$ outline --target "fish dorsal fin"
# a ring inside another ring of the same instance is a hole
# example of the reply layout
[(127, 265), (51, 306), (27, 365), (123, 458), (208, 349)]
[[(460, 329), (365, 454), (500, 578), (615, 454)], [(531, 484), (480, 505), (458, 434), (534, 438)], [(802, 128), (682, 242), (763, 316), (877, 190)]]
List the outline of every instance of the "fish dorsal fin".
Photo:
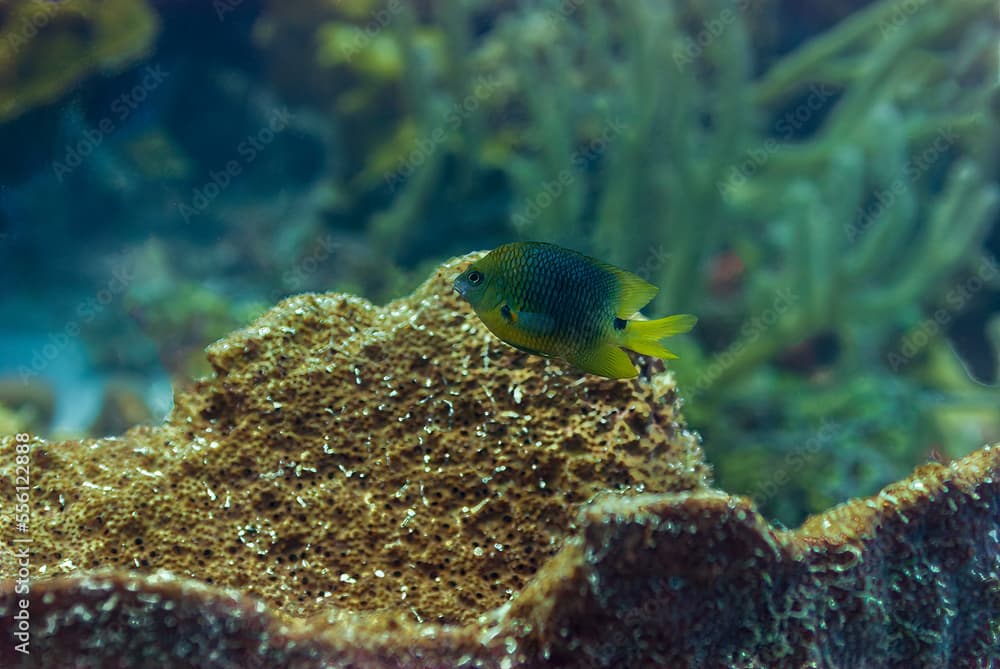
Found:
[(651, 301), (659, 293), (659, 288), (638, 276), (615, 266), (604, 264), (604, 268), (617, 278), (619, 285), (619, 297), (615, 308), (617, 317), (627, 319), (634, 315)]

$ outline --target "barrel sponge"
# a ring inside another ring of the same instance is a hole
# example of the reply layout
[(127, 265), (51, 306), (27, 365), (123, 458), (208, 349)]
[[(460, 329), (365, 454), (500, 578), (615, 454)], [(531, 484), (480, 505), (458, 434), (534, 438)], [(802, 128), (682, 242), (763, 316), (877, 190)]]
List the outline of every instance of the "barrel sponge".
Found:
[(450, 288), (465, 259), (446, 264), (413, 295), (380, 308), (349, 294), (301, 295), (285, 300), (250, 326), (210, 346), (207, 355), (216, 375), (176, 400), (174, 411), (161, 427), (134, 429), (121, 438), (36, 445), (33, 452), (33, 565), (49, 577), (106, 566), (148, 572), (159, 570), (247, 591), (292, 616), (308, 616), (335, 606), (357, 611), (402, 610), (416, 620), (462, 623), (509, 601), (572, 534), (579, 508), (598, 495), (689, 490), (703, 485), (708, 474), (696, 436), (684, 430), (671, 378), (657, 361), (646, 361), (646, 380), (633, 384), (587, 377), (565, 365), (520, 353), (495, 339)]

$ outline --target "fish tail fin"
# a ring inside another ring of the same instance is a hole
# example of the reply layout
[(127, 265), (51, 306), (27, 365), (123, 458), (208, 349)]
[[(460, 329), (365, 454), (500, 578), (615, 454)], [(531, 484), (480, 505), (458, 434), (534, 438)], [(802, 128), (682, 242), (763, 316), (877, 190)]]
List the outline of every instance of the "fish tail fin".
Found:
[(621, 345), (640, 354), (652, 356), (664, 359), (674, 359), (678, 356), (661, 344), (658, 340), (675, 335), (685, 333), (691, 330), (697, 321), (695, 316), (688, 314), (679, 314), (660, 319), (647, 321), (635, 320), (628, 321), (622, 333)]

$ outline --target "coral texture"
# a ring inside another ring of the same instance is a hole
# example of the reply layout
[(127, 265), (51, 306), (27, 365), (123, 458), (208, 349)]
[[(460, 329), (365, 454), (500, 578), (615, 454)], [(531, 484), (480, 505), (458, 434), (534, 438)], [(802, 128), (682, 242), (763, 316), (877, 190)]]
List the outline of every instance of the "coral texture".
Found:
[[(1000, 448), (992, 446), (951, 465), (929, 465), (873, 498), (854, 501), (815, 518), (797, 531), (774, 531), (745, 500), (710, 491), (625, 496), (597, 503), (582, 515), (580, 532), (544, 566), (515, 601), (461, 627), (419, 622), (399, 611), (365, 616), (332, 609), (307, 619), (294, 618), (236, 592), (165, 574), (110, 573), (82, 574), (35, 582), (31, 612), (36, 629), (31, 654), (21, 666), (322, 667), (689, 667), (698, 669), (764, 667), (887, 667), (971, 669), (1000, 661), (1000, 545), (996, 536), (1000, 508)], [(0, 595), (0, 616), (9, 627), (15, 600), (8, 585)], [(11, 643), (0, 648), (3, 663), (14, 660)]]
[[(10, 639), (0, 646), (1, 666), (355, 667), (983, 667), (1000, 659), (1000, 447), (988, 447), (950, 465), (930, 464), (876, 496), (844, 504), (789, 532), (772, 528), (746, 500), (709, 489), (696, 440), (682, 429), (670, 376), (646, 365), (638, 383), (583, 378), (568, 368), (500, 346), (448, 291), (449, 281), (469, 258), (447, 264), (413, 296), (380, 308), (352, 297), (305, 295), (285, 301), (256, 323), (209, 348), (217, 376), (177, 399), (176, 410), (161, 428), (136, 428), (117, 440), (32, 444), (31, 656), (18, 656)], [(0, 605), (5, 637), (15, 631), (17, 561), (8, 543), (2, 550)], [(13, 499), (14, 439), (0, 441), (3, 499)], [(3, 506), (0, 522), (12, 526), (11, 506)]]

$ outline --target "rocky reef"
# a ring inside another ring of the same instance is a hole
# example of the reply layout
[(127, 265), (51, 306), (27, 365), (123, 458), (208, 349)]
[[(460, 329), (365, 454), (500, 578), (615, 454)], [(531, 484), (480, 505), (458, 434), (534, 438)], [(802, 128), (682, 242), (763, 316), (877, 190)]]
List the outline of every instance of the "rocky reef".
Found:
[[(179, 397), (163, 426), (135, 428), (119, 438), (58, 443), (33, 440), (30, 452), (30, 656), (17, 655), (12, 635), (0, 650), (3, 666), (356, 667), (748, 667), (851, 666), (975, 667), (1000, 658), (1000, 447), (987, 447), (951, 465), (931, 464), (872, 498), (850, 502), (787, 532), (770, 527), (749, 501), (712, 490), (697, 438), (685, 429), (673, 377), (656, 362), (638, 359), (643, 374), (634, 382), (585, 377), (555, 362), (517, 352), (497, 342), (450, 291), (450, 281), (469, 257), (448, 262), (411, 296), (380, 308), (348, 294), (302, 295), (284, 301), (248, 327), (212, 345), (207, 353), (216, 375)], [(0, 602), (5, 636), (17, 632), (17, 548), (2, 547)], [(3, 500), (14, 499), (16, 439), (0, 441)], [(3, 526), (14, 526), (13, 505), (2, 506)]]

